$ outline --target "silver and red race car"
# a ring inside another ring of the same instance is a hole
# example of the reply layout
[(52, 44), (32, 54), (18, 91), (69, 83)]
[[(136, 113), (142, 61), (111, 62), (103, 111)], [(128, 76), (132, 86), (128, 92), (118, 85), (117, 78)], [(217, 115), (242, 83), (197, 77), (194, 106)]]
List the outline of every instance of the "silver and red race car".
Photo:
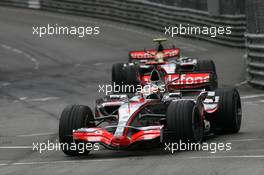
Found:
[[(179, 89), (199, 89), (204, 88), (207, 90), (215, 90), (218, 85), (216, 70), (215, 65), (213, 61), (209, 59), (200, 59), (184, 57), (180, 57), (180, 49), (173, 47), (169, 49), (164, 49), (162, 42), (167, 40), (163, 38), (154, 39), (154, 41), (159, 43), (157, 49), (146, 50), (138, 51), (133, 51), (129, 52), (129, 63), (117, 63), (113, 65), (112, 70), (112, 84), (120, 86), (128, 85), (132, 86), (145, 85), (150, 82), (150, 78), (151, 72), (154, 67), (163, 71), (161, 75), (165, 82), (174, 81), (172, 80), (178, 79), (170, 85), (169, 89), (173, 91)], [(118, 90), (120, 89), (115, 89), (115, 93), (130, 93), (128, 89)]]
[[(127, 149), (145, 146), (160, 146), (165, 143), (182, 141), (183, 142), (190, 142), (198, 143), (202, 141), (203, 137), (209, 133), (221, 131), (227, 133), (236, 133), (240, 130), (242, 114), (240, 96), (238, 92), (235, 88), (229, 88), (217, 89), (213, 91), (200, 90), (190, 92), (183, 90), (172, 92), (168, 90), (170, 85), (179, 79), (176, 79), (165, 83), (160, 77), (161, 71), (154, 68), (151, 73), (149, 83), (143, 87), (141, 91), (134, 94), (113, 94), (97, 100), (94, 114), (88, 106), (80, 105), (74, 105), (66, 107), (63, 111), (61, 115), (59, 127), (59, 136), (60, 142), (64, 145), (79, 144), (83, 143), (100, 144), (109, 149)], [(73, 156), (87, 155), (90, 150), (80, 152), (78, 149), (62, 149), (65, 154)]]

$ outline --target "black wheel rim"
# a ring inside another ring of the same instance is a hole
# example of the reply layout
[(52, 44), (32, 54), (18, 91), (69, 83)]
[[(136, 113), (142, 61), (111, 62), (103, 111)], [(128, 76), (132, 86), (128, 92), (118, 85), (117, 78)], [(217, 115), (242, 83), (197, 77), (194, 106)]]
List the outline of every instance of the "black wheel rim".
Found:
[(197, 107), (194, 107), (193, 114), (193, 118), (192, 116), (193, 121), (192, 122), (193, 136), (193, 140), (194, 142), (198, 142), (198, 143), (202, 141), (203, 133), (203, 122), (200, 115), (199, 111)]
[(235, 100), (236, 98), (235, 103), (235, 120), (237, 128), (238, 129), (240, 129), (242, 116), (242, 112), (241, 103), (238, 93), (235, 93)]

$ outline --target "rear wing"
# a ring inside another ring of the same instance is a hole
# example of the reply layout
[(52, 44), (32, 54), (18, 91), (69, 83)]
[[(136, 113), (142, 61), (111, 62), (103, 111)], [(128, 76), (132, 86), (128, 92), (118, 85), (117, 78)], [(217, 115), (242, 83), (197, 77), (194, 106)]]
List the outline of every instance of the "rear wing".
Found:
[[(129, 59), (132, 60), (149, 60), (154, 59), (157, 52), (157, 50), (151, 49), (152, 50), (135, 51), (133, 51), (129, 52)], [(166, 58), (179, 57), (180, 55), (180, 49), (178, 48), (174, 48), (170, 49), (165, 49), (163, 50), (164, 56), (164, 58)]]
[[(209, 85), (211, 82), (211, 73), (207, 72), (192, 72), (188, 73), (180, 73), (166, 74), (164, 78), (164, 81), (167, 82), (172, 82), (168, 84), (168, 88), (171, 90), (174, 90), (187, 89), (185, 90), (202, 89)], [(145, 75), (141, 76), (141, 84), (145, 85), (149, 83), (151, 78), (151, 75), (147, 74), (149, 75)]]

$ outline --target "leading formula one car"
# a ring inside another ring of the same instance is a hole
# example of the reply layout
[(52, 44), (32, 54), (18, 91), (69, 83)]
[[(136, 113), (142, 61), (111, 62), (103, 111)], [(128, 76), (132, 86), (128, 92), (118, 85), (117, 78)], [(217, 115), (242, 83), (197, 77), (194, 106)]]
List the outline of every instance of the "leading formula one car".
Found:
[[(157, 49), (146, 50), (138, 51), (133, 51), (129, 52), (129, 63), (117, 63), (113, 65), (112, 70), (112, 84), (120, 86), (124, 85), (131, 86), (136, 86), (140, 85), (144, 86), (150, 82), (150, 76), (154, 66), (155, 67), (163, 72), (161, 75), (166, 81), (172, 81), (178, 79), (172, 83), (169, 88), (171, 91), (181, 89), (199, 89), (204, 88), (207, 90), (215, 90), (218, 86), (217, 75), (215, 65), (213, 61), (209, 59), (200, 59), (184, 57), (180, 57), (180, 49), (173, 47), (169, 49), (164, 49), (162, 42), (167, 41), (164, 38), (154, 39), (154, 42), (158, 42), (158, 46)], [(120, 93), (118, 92), (125, 93), (123, 92), (130, 93), (129, 89), (125, 88), (126, 89), (115, 89), (115, 92)], [(181, 79), (178, 78), (181, 73)]]
[[(176, 80), (171, 81), (165, 84), (160, 78), (158, 70), (154, 69), (151, 74), (150, 83), (142, 88), (142, 91), (136, 93), (130, 96), (127, 94), (113, 94), (97, 100), (94, 114), (88, 106), (80, 105), (74, 105), (66, 107), (63, 111), (61, 115), (59, 127), (59, 135), (60, 143), (68, 145), (72, 144), (89, 143), (93, 144), (98, 143), (109, 149), (125, 149), (136, 148), (148, 145), (155, 146), (159, 146), (164, 143), (181, 141), (184, 142), (192, 142), (199, 143), (206, 134), (221, 131), (227, 133), (236, 133), (240, 130), (242, 114), (241, 113), (241, 103), (238, 91), (234, 88), (225, 88), (214, 91), (205, 91), (205, 90), (189, 93), (183, 93), (180, 91), (168, 92), (168, 86)], [(72, 156), (87, 155), (89, 150), (82, 152), (77, 150), (63, 149), (64, 153)]]

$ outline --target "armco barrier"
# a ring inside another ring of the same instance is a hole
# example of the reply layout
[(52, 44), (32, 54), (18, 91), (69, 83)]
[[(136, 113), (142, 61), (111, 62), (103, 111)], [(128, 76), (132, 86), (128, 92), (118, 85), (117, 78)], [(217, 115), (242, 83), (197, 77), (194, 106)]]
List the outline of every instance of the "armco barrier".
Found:
[(248, 81), (250, 84), (255, 85), (260, 87), (264, 87), (264, 34), (247, 34), (245, 35), (246, 39), (247, 61), (247, 65)]
[(28, 4), (29, 4), (29, 0), (1, 0), (0, 3), (0, 5), (6, 5), (18, 7), (27, 7), (25, 8), (29, 7)]
[(132, 24), (138, 25), (165, 32), (164, 27), (167, 26), (176, 26), (180, 24), (188, 24), (196, 26), (216, 26), (214, 27), (223, 26), (228, 26), (232, 27), (232, 34), (228, 35), (219, 35), (214, 38), (204, 35), (197, 35), (185, 36), (188, 37), (192, 37), (230, 46), (241, 47), (245, 47), (244, 33), (246, 29), (245, 15), (230, 15), (210, 16), (207, 12), (190, 9), (173, 7), (141, 0), (1, 0), (0, 5), (16, 6), (20, 7), (39, 8), (42, 10), (54, 11), (63, 13), (67, 13), (87, 16), (112, 20)]

